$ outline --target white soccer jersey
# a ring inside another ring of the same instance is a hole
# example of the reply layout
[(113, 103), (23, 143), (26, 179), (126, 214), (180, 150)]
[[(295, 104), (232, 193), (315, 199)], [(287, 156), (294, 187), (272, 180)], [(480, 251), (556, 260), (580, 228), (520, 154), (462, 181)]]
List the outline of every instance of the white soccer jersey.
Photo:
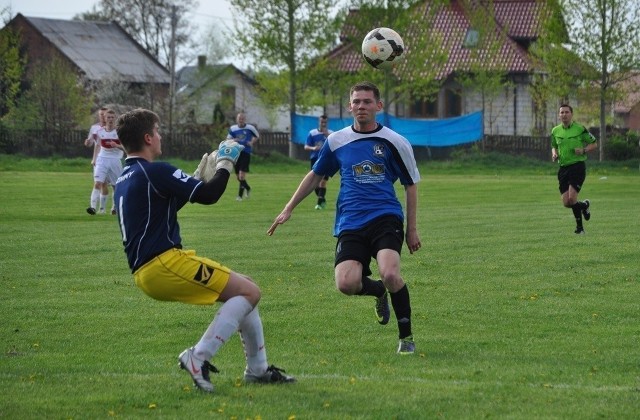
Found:
[(98, 138), (97, 134), (100, 129), (103, 128), (99, 123), (96, 123), (91, 126), (89, 131), (88, 138), (92, 139), (95, 144), (98, 140)]
[(115, 146), (121, 144), (118, 138), (116, 129), (109, 131), (102, 127), (97, 133), (98, 141), (100, 145), (100, 149), (98, 157), (113, 158), (121, 159), (125, 153), (121, 149)]

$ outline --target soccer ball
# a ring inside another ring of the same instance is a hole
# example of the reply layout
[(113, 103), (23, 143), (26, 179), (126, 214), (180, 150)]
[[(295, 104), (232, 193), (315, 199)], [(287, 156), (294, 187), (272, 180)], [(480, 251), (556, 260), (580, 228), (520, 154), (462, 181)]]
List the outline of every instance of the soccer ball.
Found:
[(362, 52), (363, 56), (368, 63), (375, 68), (380, 69), (385, 69), (390, 68), (401, 59), (404, 51), (404, 42), (398, 33), (392, 29), (384, 27), (380, 27), (369, 32), (364, 38), (362, 45)]

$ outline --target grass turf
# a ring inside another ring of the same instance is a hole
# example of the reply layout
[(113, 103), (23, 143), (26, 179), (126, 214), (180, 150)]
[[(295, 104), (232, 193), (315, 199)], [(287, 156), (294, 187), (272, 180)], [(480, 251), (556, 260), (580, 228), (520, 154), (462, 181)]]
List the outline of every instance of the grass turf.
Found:
[(426, 166), (420, 186), (419, 227), (424, 249), (414, 255), (403, 252), (402, 273), (410, 288), (418, 354), (413, 357), (396, 356), (397, 332), (393, 318), (385, 328), (376, 324), (372, 299), (342, 296), (334, 287), (332, 223), (338, 179), (328, 182), (329, 208), (316, 212), (311, 196), (296, 209), (291, 220), (268, 238), (265, 232), (308, 168), (301, 163), (298, 170), (254, 167), (248, 179), (253, 191), (250, 201), (235, 202), (237, 183), (233, 180), (221, 202), (213, 206), (188, 205), (179, 213), (184, 245), (252, 277), (262, 288), (261, 310), (270, 361), (298, 377), (298, 384), (279, 386), (243, 385), (240, 380), (244, 366), (240, 340), (235, 336), (212, 361), (222, 372), (212, 377), (217, 392), (210, 396), (194, 390), (187, 374), (177, 368), (177, 354), (197, 341), (219, 306), (201, 307), (152, 301), (137, 290), (128, 271), (115, 218), (85, 214), (92, 180), (88, 171), (46, 172), (47, 163), (35, 171), (13, 168), (0, 172), (0, 267), (2, 312), (0, 372), (0, 418), (136, 418), (154, 416), (165, 418), (359, 419), (472, 418), (634, 418), (640, 414), (640, 391), (638, 305), (638, 205), (640, 198), (637, 172), (613, 168), (603, 174), (590, 172), (580, 198), (591, 198), (593, 219), (585, 223), (586, 235), (575, 235), (571, 211), (561, 207), (553, 167), (513, 171), (503, 168), (457, 174)]

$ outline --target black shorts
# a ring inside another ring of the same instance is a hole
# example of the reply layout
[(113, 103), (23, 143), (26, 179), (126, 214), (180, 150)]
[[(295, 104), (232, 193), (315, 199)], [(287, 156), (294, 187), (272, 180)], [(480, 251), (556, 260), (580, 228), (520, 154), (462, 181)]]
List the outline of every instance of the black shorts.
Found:
[(360, 262), (363, 266), (363, 275), (367, 276), (372, 274), (370, 267), (371, 257), (375, 258), (378, 252), (383, 249), (389, 249), (397, 251), (400, 255), (404, 240), (403, 221), (396, 216), (391, 215), (380, 217), (374, 220), (359, 230), (345, 231), (340, 234), (336, 246), (334, 267), (345, 260), (354, 260)]
[(559, 190), (562, 195), (568, 190), (570, 185), (578, 192), (580, 191), (586, 177), (586, 166), (584, 162), (578, 162), (571, 165), (560, 167), (558, 172)]
[(250, 161), (251, 159), (251, 154), (246, 152), (242, 151), (235, 165), (235, 172), (237, 175), (240, 171), (245, 172), (249, 172)]
[[(310, 168), (313, 169), (313, 167), (318, 158), (317, 157), (310, 159)], [(322, 178), (326, 181), (330, 180), (329, 179), (329, 176), (326, 175)]]

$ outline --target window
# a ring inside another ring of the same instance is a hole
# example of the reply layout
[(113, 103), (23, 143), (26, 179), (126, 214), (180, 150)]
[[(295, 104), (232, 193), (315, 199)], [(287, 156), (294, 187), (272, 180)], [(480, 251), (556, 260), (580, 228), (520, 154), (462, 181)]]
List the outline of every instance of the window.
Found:
[(438, 118), (438, 107), (437, 100), (432, 100), (416, 99), (411, 103), (410, 112), (410, 117), (423, 118)]
[(225, 114), (235, 114), (236, 110), (236, 90), (235, 86), (223, 86), (221, 90), (221, 98), (220, 102), (222, 110)]
[(465, 38), (463, 42), (463, 47), (467, 49), (471, 49), (476, 47), (478, 46), (479, 38), (479, 33), (476, 29), (470, 28), (467, 31)]
[(462, 115), (462, 100), (461, 95), (457, 92), (453, 90), (447, 89), (445, 92), (445, 108), (444, 117), (453, 117)]

